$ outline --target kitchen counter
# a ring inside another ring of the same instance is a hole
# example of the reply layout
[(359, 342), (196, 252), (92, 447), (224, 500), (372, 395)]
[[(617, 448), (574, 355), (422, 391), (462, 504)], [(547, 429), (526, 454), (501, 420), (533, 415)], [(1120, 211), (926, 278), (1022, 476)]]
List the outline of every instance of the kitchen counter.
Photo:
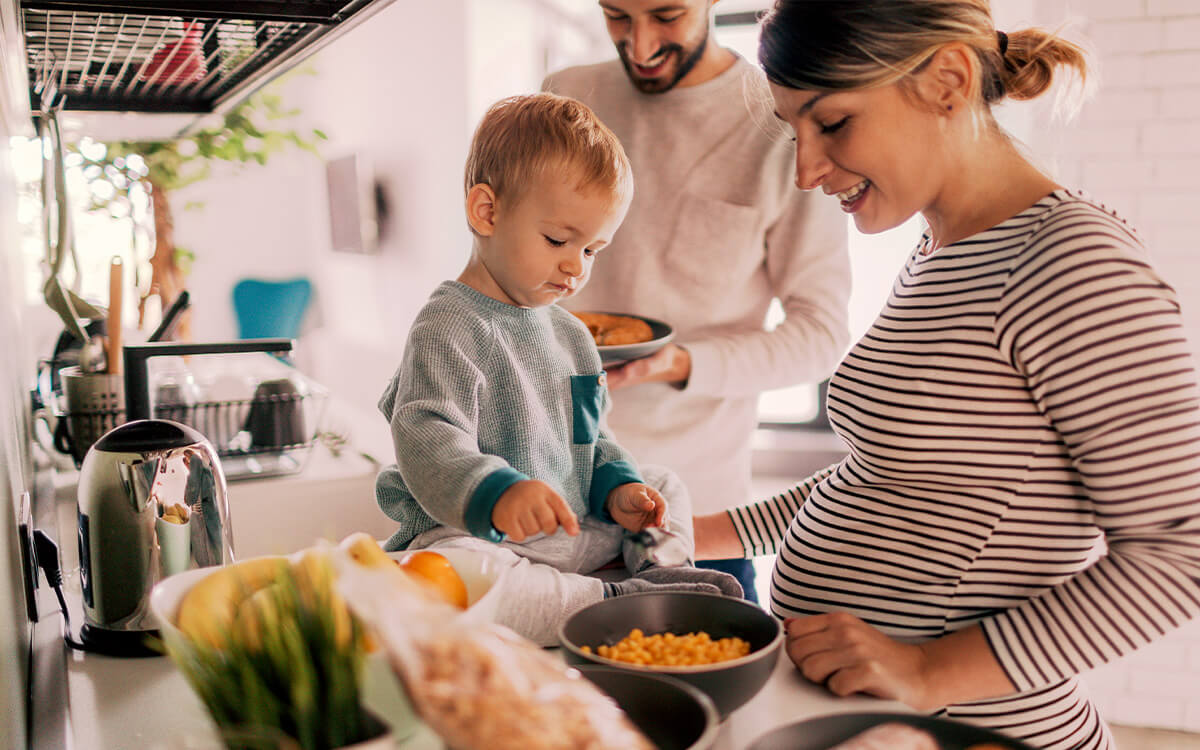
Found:
[[(104, 750), (219, 750), (216, 730), (199, 701), (181, 675), (166, 658), (121, 659), (89, 654), (71, 653), (69, 661), (69, 691), (74, 748)], [(777, 726), (821, 715), (859, 711), (907, 711), (897, 703), (864, 697), (839, 698), (802, 679), (785, 656), (781, 658), (765, 689), (723, 723), (714, 750), (742, 750), (754, 739)], [(398, 750), (445, 750), (442, 742), (426, 727), (414, 721), (382, 659), (370, 663), (367, 704), (399, 729)]]
[[(206, 750), (220, 748), (215, 729), (204, 708), (173, 664), (166, 658), (121, 659), (66, 650), (61, 637), (62, 623), (54, 595), (43, 586), (38, 594), (43, 616), (34, 629), (34, 668), (50, 675), (66, 673), (65, 688), (56, 687), (70, 710), (54, 712), (41, 705), (38, 720), (44, 723), (34, 750), (62, 745), (64, 740), (79, 749)], [(319, 536), (336, 541), (354, 531), (366, 531), (379, 539), (388, 536), (393, 523), (380, 512), (372, 499), (376, 466), (352, 448), (335, 455), (319, 444), (300, 474), (235, 482), (229, 484), (230, 513), (236, 552), (240, 558), (293, 551), (311, 545)], [(784, 656), (763, 691), (724, 722), (716, 746), (717, 750), (741, 750), (772, 727), (819, 715), (852, 711), (906, 710), (898, 704), (864, 697), (841, 699), (803, 680)], [(383, 659), (373, 659), (368, 666), (366, 703), (398, 729), (398, 747), (404, 750), (443, 750), (442, 742), (414, 718)], [(76, 631), (83, 621), (78, 576), (78, 552), (74, 536), (75, 515), (74, 476), (67, 474), (56, 480), (55, 514), (71, 622)]]

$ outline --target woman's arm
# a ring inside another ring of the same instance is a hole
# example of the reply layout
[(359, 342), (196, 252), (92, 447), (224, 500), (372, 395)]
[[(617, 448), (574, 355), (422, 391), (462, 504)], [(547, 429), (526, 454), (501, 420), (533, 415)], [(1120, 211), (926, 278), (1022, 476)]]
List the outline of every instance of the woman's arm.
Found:
[(723, 511), (716, 513), (694, 517), (695, 554), (697, 560), (742, 558), (746, 554), (729, 513)]
[(1200, 616), (1200, 391), (1175, 292), (1147, 263), (1145, 251), (1125, 223), (1082, 200), (1065, 203), (1043, 222), (1025, 251), (1013, 261), (1013, 271), (1001, 298), (995, 326), (999, 351), (1023, 373), (1038, 407), (1059, 435), (1079, 482), (1079, 514), (1087, 513), (1104, 536), (1108, 552), (1088, 568), (979, 623), (998, 660), (1017, 688), (1024, 691), (1053, 683), (1117, 659)]
[(696, 559), (725, 559), (775, 554), (796, 514), (814, 488), (833, 473), (838, 464), (834, 464), (809, 477), (795, 487), (766, 500), (695, 519)]

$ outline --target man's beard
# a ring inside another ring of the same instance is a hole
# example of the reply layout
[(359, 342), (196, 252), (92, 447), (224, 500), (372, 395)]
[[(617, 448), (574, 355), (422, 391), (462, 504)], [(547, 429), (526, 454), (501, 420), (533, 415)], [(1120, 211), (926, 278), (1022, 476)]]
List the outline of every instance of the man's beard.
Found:
[(661, 58), (664, 62), (677, 55), (681, 62), (675, 72), (669, 79), (657, 78), (649, 79), (638, 76), (633, 65), (628, 58), (625, 44), (618, 46), (617, 50), (620, 59), (632, 84), (643, 93), (651, 94), (667, 92), (676, 86), (697, 64), (705, 51), (708, 39), (708, 29), (693, 51), (685, 57), (683, 46), (675, 44), (664, 46), (656, 57)]

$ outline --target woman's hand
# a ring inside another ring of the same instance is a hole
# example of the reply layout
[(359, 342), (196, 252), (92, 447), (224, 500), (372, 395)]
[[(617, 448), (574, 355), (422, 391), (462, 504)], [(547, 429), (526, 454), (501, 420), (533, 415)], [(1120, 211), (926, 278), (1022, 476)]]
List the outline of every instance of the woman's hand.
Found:
[(652, 355), (606, 369), (608, 388), (611, 390), (647, 382), (665, 382), (680, 388), (686, 385), (691, 373), (691, 357), (687, 350), (675, 344), (669, 344)]
[(850, 613), (833, 613), (785, 620), (786, 652), (806, 679), (824, 685), (837, 696), (861, 693), (901, 702), (919, 711), (932, 711), (949, 704), (1009, 694), (1016, 690), (998, 664), (979, 626), (971, 626), (934, 640), (916, 644), (905, 644), (894, 640)]

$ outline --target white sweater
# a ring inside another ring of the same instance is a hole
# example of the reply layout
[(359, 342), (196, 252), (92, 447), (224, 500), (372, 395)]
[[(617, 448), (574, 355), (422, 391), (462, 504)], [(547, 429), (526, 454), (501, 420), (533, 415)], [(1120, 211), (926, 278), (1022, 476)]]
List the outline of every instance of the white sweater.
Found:
[[(635, 186), (633, 205), (609, 248), (597, 258), (589, 284), (566, 305), (572, 309), (636, 313), (666, 321), (676, 329), (676, 341), (691, 353), (693, 371), (684, 390), (663, 384), (645, 384), (614, 391), (610, 424), (617, 439), (643, 463), (661, 463), (677, 472), (690, 489), (696, 513), (716, 512), (750, 500), (750, 445), (760, 391), (826, 379), (848, 346), (847, 306), (850, 284), (846, 220), (834, 200), (819, 193), (803, 193), (794, 186), (794, 147), (773, 122), (769, 93), (759, 70), (739, 57), (733, 66), (711, 81), (658, 94), (642, 94), (632, 86), (618, 61), (564, 70), (548, 78), (542, 88), (585, 101), (620, 138), (632, 164)], [(764, 330), (765, 315), (772, 298), (780, 298), (787, 320), (771, 331)]]

